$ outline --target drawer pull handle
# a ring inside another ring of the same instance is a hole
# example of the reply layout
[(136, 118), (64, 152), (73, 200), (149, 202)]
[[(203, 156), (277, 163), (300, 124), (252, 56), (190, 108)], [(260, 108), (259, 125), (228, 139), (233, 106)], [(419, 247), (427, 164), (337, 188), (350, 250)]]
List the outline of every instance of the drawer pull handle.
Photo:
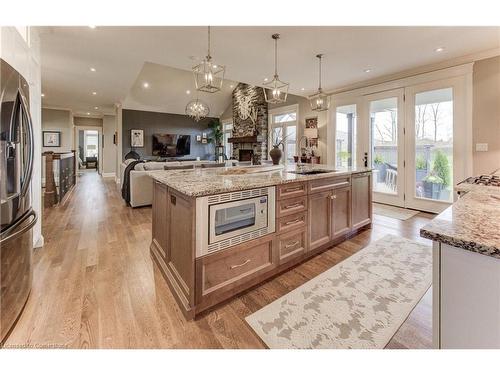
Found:
[(301, 206), (304, 204), (301, 203), (297, 203), (289, 205), (288, 205), (283, 208), (285, 209), (289, 209)]
[(332, 199), (332, 200), (337, 198), (337, 196), (336, 195), (332, 195), (331, 194), (330, 199)]
[(249, 263), (250, 261), (251, 263), (251, 259), (248, 259), (243, 262), (243, 263), (235, 265), (230, 266), (230, 269), (233, 269), (241, 267)]
[(289, 225), (297, 223), (301, 221), (301, 219), (299, 218), (294, 220), (284, 223), (286, 224), (284, 225)]
[(302, 190), (302, 187), (301, 186), (297, 186), (299, 187), (285, 189), (284, 191), (285, 193), (292, 192), (300, 190)]
[(298, 245), (301, 242), (297, 241), (293, 241), (295, 242), (289, 243), (286, 245), (285, 246), (286, 250), (287, 249), (294, 246)]

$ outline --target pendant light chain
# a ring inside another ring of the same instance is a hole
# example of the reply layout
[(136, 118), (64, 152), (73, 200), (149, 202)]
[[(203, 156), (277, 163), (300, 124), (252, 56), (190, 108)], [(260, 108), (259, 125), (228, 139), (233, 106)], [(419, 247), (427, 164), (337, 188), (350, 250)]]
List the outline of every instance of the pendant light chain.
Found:
[(279, 35), (277, 35), (277, 37), (275, 39), (275, 77), (279, 76), (278, 75), (277, 72), (277, 55), (278, 57), (277, 50), (277, 41), (279, 37)]
[(210, 60), (211, 58), (210, 54), (211, 40), (211, 30), (209, 25), (208, 28), (208, 47), (207, 60)]
[(321, 90), (321, 84), (322, 66), (321, 56), (320, 54), (319, 61), (319, 90)]

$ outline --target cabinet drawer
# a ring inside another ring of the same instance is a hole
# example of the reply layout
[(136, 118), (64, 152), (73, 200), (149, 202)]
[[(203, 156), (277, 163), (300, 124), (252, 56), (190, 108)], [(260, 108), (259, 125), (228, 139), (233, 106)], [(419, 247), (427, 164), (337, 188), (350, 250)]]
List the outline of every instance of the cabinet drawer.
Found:
[(306, 195), (307, 193), (307, 186), (306, 182), (300, 182), (298, 183), (293, 183), (281, 185), (279, 185), (277, 189), (278, 191), (278, 200)]
[(307, 210), (307, 196), (304, 196), (282, 200), (277, 202), (277, 206), (276, 215), (277, 217), (281, 217), (292, 214), (302, 211)]
[(268, 236), (257, 240), (246, 243), (219, 253), (217, 253), (199, 259), (200, 273), (196, 276), (200, 278), (202, 296), (221, 289), (231, 288), (232, 285), (246, 280), (258, 274), (274, 267), (273, 260), (273, 236)]
[(290, 232), (285, 234), (280, 235), (278, 239), (278, 246), (279, 260), (280, 264), (285, 263), (290, 259), (305, 253), (306, 249), (306, 232), (304, 228), (299, 230)]
[(322, 191), (341, 188), (345, 187), (350, 186), (350, 179), (349, 175), (344, 177), (339, 177), (327, 178), (309, 181), (309, 194), (314, 193)]
[(307, 223), (307, 211), (303, 211), (296, 214), (288, 215), (277, 219), (277, 232), (280, 233), (292, 230), (301, 228), (305, 228)]

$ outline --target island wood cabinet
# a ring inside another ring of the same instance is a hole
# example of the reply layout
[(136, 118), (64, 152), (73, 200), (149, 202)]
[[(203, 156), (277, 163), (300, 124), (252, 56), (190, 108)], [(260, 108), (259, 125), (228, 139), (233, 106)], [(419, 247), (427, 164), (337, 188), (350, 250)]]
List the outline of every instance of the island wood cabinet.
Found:
[(352, 183), (351, 187), (352, 193), (352, 229), (354, 230), (365, 226), (366, 225), (371, 224), (372, 218), (372, 172), (365, 172), (352, 175)]
[(371, 172), (346, 176), (322, 178), (277, 186), (276, 215), (276, 232), (211, 254), (196, 258), (196, 198), (186, 196), (158, 182), (154, 182), (151, 254), (186, 318), (191, 319), (201, 312), (285, 270), (290, 268), (354, 235), (371, 224)]

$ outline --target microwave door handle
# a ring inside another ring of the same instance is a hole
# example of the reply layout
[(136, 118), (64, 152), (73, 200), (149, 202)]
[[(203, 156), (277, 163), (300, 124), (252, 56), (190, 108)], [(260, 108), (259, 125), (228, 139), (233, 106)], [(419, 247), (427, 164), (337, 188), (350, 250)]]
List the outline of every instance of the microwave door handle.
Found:
[(25, 128), (28, 140), (28, 157), (27, 166), (23, 178), (23, 184), (21, 190), (21, 196), (25, 196), (30, 185), (33, 170), (34, 148), (34, 138), (33, 133), (32, 120), (24, 97), (18, 93), (19, 98), (20, 96), (21, 114), (22, 123)]

